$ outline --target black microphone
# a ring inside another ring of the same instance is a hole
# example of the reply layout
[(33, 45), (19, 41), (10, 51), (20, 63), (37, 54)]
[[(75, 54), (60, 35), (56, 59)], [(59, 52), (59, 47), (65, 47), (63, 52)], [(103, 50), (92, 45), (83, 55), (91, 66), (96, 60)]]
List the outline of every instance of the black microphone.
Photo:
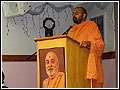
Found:
[(71, 25), (62, 35), (66, 34), (67, 35), (69, 31), (72, 27)]

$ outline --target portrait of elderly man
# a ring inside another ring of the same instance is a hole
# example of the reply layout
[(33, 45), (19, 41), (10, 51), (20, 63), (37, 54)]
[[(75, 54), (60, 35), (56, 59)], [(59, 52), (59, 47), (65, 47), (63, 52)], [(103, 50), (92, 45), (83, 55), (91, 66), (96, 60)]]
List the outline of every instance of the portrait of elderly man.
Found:
[(60, 72), (58, 71), (59, 65), (59, 61), (57, 56), (53, 51), (52, 53), (51, 51), (47, 53), (45, 59), (45, 64), (46, 72), (48, 76), (48, 78), (46, 78), (43, 82), (43, 88), (65, 88), (65, 76), (64, 72)]

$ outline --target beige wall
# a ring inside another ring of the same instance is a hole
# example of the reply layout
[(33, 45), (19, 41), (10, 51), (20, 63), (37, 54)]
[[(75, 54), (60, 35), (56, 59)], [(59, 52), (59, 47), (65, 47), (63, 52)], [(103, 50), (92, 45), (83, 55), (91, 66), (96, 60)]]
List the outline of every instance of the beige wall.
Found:
[(37, 63), (35, 62), (31, 62), (27, 61), (23, 62), (25, 61), (21, 62), (3, 62), (2, 64), (2, 68), (5, 75), (5, 81), (4, 85), (8, 86), (10, 88), (37, 88)]
[(104, 82), (103, 87), (106, 88), (116, 88), (116, 66), (115, 59), (104, 59), (103, 61), (102, 59), (103, 72)]

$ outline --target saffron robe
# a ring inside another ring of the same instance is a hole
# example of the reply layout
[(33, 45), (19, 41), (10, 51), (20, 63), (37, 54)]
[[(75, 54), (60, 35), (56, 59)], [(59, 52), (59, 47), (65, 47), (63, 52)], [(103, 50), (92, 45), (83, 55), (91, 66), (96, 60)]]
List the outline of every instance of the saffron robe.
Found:
[(101, 56), (104, 48), (104, 44), (101, 34), (97, 25), (97, 24), (92, 21), (87, 20), (87, 21), (84, 22), (80, 24), (76, 24), (72, 27), (68, 33), (68, 37), (69, 36), (74, 39), (80, 42), (83, 41), (90, 41), (91, 43), (90, 49), (90, 53), (88, 57), (87, 73), (87, 79), (93, 79), (97, 80), (97, 83), (103, 83), (103, 78), (102, 65), (102, 61)]
[(50, 79), (49, 77), (43, 81), (43, 88), (65, 88), (65, 76), (64, 72), (58, 72), (56, 76), (54, 76), (56, 77), (51, 80)]

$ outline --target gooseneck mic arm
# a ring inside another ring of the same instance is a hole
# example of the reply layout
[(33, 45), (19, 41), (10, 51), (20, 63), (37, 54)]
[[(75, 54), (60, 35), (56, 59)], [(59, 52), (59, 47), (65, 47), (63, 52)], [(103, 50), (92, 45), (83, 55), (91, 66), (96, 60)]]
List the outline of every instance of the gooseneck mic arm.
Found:
[(67, 35), (69, 31), (72, 27), (71, 25), (62, 35), (66, 34)]

